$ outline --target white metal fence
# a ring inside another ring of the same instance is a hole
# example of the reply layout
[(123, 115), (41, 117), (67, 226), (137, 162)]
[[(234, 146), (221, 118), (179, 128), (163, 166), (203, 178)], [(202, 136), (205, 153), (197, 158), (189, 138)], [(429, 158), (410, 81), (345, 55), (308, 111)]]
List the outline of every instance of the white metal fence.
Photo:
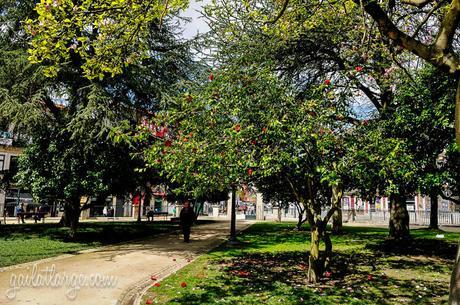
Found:
[[(344, 222), (363, 222), (384, 223), (388, 223), (390, 215), (389, 211), (355, 210), (343, 210), (342, 214), (342, 218)], [(456, 212), (442, 211), (438, 211), (438, 225), (460, 225), (460, 213)], [(410, 224), (419, 225), (429, 225), (430, 221), (430, 211), (408, 211), (410, 219)]]

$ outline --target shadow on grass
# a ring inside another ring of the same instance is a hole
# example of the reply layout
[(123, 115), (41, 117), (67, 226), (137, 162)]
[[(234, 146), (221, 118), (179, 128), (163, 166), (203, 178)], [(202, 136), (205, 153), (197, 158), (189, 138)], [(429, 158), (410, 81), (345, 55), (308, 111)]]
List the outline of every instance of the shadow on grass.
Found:
[(152, 223), (144, 222), (140, 224), (133, 222), (110, 222), (80, 223), (78, 228), (77, 235), (74, 239), (69, 239), (69, 228), (63, 227), (57, 224), (36, 224), (12, 225), (2, 226), (2, 230), (0, 233), (0, 238), (4, 240), (43, 238), (51, 239), (57, 241), (87, 244), (92, 244), (96, 243), (101, 245), (110, 244), (145, 237), (151, 236), (156, 234), (178, 230), (178, 225), (170, 222), (156, 222)]
[(388, 230), (384, 228), (354, 227), (345, 227), (342, 235), (333, 237), (334, 252), (329, 270), (331, 275), (325, 276), (315, 285), (307, 284), (308, 256), (307, 251), (259, 251), (281, 244), (291, 245), (300, 243), (309, 244), (309, 231), (294, 231), (295, 224), (272, 224), (262, 223), (251, 226), (241, 237), (242, 242), (236, 247), (222, 246), (211, 253), (211, 262), (202, 267), (216, 270), (213, 276), (206, 277), (201, 280), (194, 291), (184, 290), (166, 304), (196, 305), (201, 304), (313, 304), (318, 305), (347, 304), (359, 305), (442, 304), (446, 303), (448, 292), (448, 282), (438, 278), (440, 273), (445, 275), (449, 273), (456, 251), (457, 244), (448, 241), (435, 239), (434, 233), (427, 230), (418, 231), (415, 238), (410, 242), (402, 245), (388, 239)]
[(217, 277), (207, 279), (196, 287), (198, 291), (186, 291), (172, 300), (167, 304), (262, 304), (329, 304), (376, 304), (380, 305), (401, 304), (441, 304), (447, 292), (446, 283), (435, 281), (416, 281), (412, 279), (398, 279), (383, 274), (378, 265), (375, 271), (370, 272), (365, 269), (371, 269), (376, 260), (365, 254), (351, 254), (338, 253), (334, 255), (333, 262), (331, 266), (331, 276), (322, 278), (320, 282), (315, 285), (309, 285), (306, 281), (306, 274), (308, 267), (308, 261), (305, 253), (297, 252), (285, 252), (274, 254), (260, 253), (252, 254), (216, 261), (209, 268), (217, 268), (221, 271)]

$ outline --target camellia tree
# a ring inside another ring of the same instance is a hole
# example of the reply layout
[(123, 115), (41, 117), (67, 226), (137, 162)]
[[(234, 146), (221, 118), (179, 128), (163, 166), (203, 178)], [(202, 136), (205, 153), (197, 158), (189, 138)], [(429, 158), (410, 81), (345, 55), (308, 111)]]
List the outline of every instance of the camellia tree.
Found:
[[(392, 56), (393, 45), (383, 43), (378, 36), (378, 29), (367, 21), (363, 22), (359, 7), (353, 1), (348, 1), (339, 6), (332, 5), (335, 9), (331, 12), (330, 7), (314, 2), (307, 4), (297, 1), (291, 1), (283, 7), (279, 2), (267, 0), (249, 2), (233, 1), (215, 1), (205, 9), (211, 28), (210, 35), (210, 44), (219, 50), (215, 56), (218, 61), (236, 65), (241, 64), (270, 62), (283, 80), (292, 84), (298, 97), (305, 97), (310, 86), (326, 83), (333, 88), (329, 91), (340, 97), (342, 110), (346, 115), (336, 116), (337, 120), (345, 121), (351, 125), (366, 125), (369, 117), (374, 121), (385, 117), (394, 110), (393, 103), (395, 84), (398, 78), (405, 77), (403, 70), (411, 58), (406, 56), (399, 59), (397, 55)], [(338, 209), (333, 219), (334, 232), (340, 232), (341, 209)], [(408, 213), (404, 202), (398, 202), (399, 209), (391, 209), (391, 213)], [(335, 179), (337, 186), (346, 184), (347, 174), (342, 174), (339, 179)], [(404, 235), (393, 227), (390, 234)], [(340, 172), (344, 173), (345, 169), (338, 166), (334, 173)], [(364, 28), (369, 32), (365, 36), (359, 32)], [(367, 105), (364, 110), (360, 109), (363, 104)]]
[[(335, 119), (340, 110), (334, 106), (334, 95), (329, 92), (329, 85), (324, 85), (311, 90), (310, 99), (296, 99), (289, 90), (268, 68), (251, 66), (235, 69), (223, 67), (210, 76), (210, 81), (183, 94), (173, 101), (168, 101), (169, 107), (157, 113), (153, 121), (158, 128), (167, 128), (168, 136), (159, 135), (145, 155), (149, 165), (161, 171), (169, 179), (182, 185), (184, 192), (192, 192), (196, 197), (209, 190), (228, 190), (251, 182), (256, 185), (262, 179), (267, 186), (268, 177), (276, 177), (288, 187), (292, 198), (304, 205), (311, 232), (310, 268), (308, 273), (309, 281), (316, 282), (326, 268), (332, 246), (326, 227), (336, 208), (329, 209), (324, 217), (321, 210), (328, 205), (327, 197), (334, 182), (327, 169), (335, 162), (341, 162), (342, 139), (338, 135), (346, 123)], [(320, 254), (320, 241), (326, 242), (326, 252)]]

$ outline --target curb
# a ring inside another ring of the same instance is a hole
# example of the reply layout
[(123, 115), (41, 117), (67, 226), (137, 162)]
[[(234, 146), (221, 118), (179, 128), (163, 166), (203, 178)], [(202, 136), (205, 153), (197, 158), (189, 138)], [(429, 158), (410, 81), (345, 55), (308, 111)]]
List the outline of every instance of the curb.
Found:
[[(152, 280), (146, 279), (147, 280), (142, 280), (125, 289), (118, 300), (114, 305), (141, 305), (142, 298), (146, 293), (152, 286)], [(155, 274), (157, 277), (157, 282), (161, 282), (162, 280), (175, 273), (184, 267), (192, 263), (204, 254), (208, 253), (223, 244), (229, 240), (225, 239), (217, 242), (208, 249), (204, 251), (200, 254), (188, 262), (184, 263), (180, 263), (166, 268)], [(256, 222), (251, 222), (249, 223), (245, 223), (243, 227), (236, 231), (238, 235), (239, 234), (246, 230)]]

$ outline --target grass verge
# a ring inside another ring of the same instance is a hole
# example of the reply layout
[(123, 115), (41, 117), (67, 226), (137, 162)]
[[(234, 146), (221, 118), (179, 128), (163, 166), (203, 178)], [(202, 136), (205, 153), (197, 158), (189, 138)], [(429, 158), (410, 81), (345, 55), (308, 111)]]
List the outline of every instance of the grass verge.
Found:
[(306, 272), (308, 267), (309, 231), (294, 231), (294, 224), (278, 223), (258, 223), (249, 228), (240, 238), (241, 244), (236, 247), (222, 246), (198, 259), (189, 265), (162, 281), (159, 287), (152, 286), (143, 299), (143, 304), (185, 304), (189, 305), (208, 304), (281, 304), (285, 305), (298, 304), (332, 305), (339, 304), (350, 304), (354, 305), (445, 304), (447, 300), (450, 273), (460, 234), (443, 232), (444, 239), (436, 239), (437, 231), (420, 229), (412, 231), (413, 240), (410, 244), (396, 245), (386, 239), (388, 233), (386, 229), (373, 228), (345, 227), (343, 235), (333, 237), (334, 253), (329, 270), (318, 284), (311, 285), (306, 282)]
[(64, 254), (71, 254), (83, 250), (151, 236), (161, 233), (178, 229), (178, 226), (169, 222), (158, 222), (138, 224), (134, 222), (98, 222), (92, 223), (86, 222), (80, 224), (76, 238), (69, 241), (69, 229), (55, 224), (46, 224), (2, 225), (0, 233), (0, 267), (23, 263)]

